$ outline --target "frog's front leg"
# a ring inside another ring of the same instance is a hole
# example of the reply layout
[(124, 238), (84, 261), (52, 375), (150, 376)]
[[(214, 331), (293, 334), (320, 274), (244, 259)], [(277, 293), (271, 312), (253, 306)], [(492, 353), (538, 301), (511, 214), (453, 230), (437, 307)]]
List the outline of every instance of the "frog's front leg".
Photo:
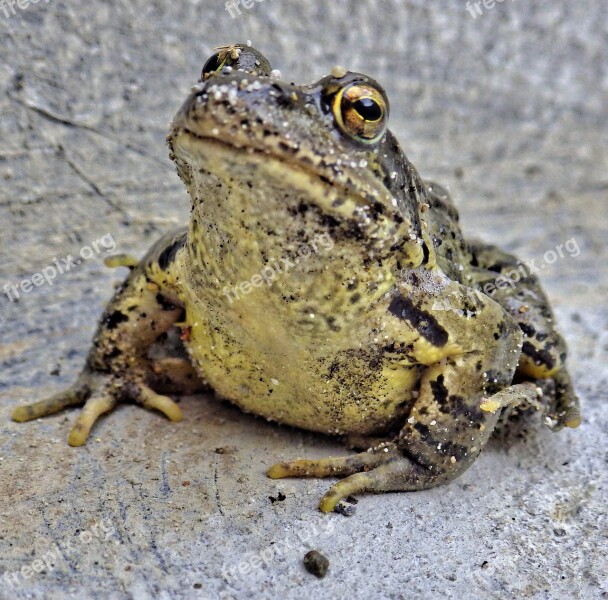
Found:
[(171, 398), (155, 392), (147, 383), (158, 379), (158, 369), (153, 370), (147, 354), (151, 346), (165, 335), (183, 313), (177, 290), (176, 280), (179, 270), (179, 262), (186, 238), (185, 230), (162, 237), (129, 275), (107, 307), (94, 338), (85, 367), (75, 383), (68, 389), (44, 400), (15, 408), (11, 417), (16, 421), (26, 421), (58, 412), (68, 407), (85, 404), (70, 433), (68, 440), (70, 445), (79, 446), (84, 444), (93, 425), (100, 415), (113, 409), (120, 400), (134, 401), (149, 409), (157, 409), (173, 421), (182, 420), (181, 410)]
[(486, 290), (518, 323), (524, 335), (524, 341), (515, 378), (521, 380), (532, 380), (544, 389), (543, 405), (546, 418), (544, 423), (556, 432), (564, 426), (574, 428), (579, 426), (581, 421), (580, 404), (566, 366), (567, 349), (565, 341), (556, 329), (555, 319), (546, 296), (537, 277), (532, 273), (527, 273), (520, 260), (494, 246), (475, 241), (469, 244), (476, 267), (472, 272), (474, 282), (480, 290)]
[[(356, 455), (318, 460), (297, 460), (274, 465), (267, 474), (273, 478), (296, 476), (324, 477), (334, 475), (346, 477), (332, 487), (321, 501), (320, 507), (323, 512), (332, 511), (339, 500), (359, 492), (411, 491), (428, 488), (450, 481), (466, 470), (474, 461), (492, 433), (503, 408), (523, 402), (537, 404), (540, 390), (531, 382), (510, 386), (521, 347), (522, 335), (515, 322), (496, 303), (479, 295), (479, 304), (474, 315), (455, 310), (433, 312), (424, 308), (424, 301), (416, 306), (409, 302), (404, 314), (410, 321), (409, 326), (420, 329), (432, 342), (420, 338), (413, 344), (414, 354), (422, 365), (426, 365), (421, 378), (417, 397), (399, 434), (386, 442)], [(452, 333), (446, 338), (432, 335), (431, 329)], [(407, 332), (404, 339), (411, 339), (413, 332)], [(452, 303), (455, 299), (454, 294), (449, 294)]]

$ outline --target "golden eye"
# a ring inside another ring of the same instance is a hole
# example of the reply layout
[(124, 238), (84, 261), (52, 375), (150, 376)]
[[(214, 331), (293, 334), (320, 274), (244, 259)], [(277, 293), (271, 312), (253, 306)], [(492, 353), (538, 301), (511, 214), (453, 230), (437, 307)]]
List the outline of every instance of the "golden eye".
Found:
[(340, 90), (335, 96), (332, 108), (335, 120), (343, 131), (352, 137), (363, 143), (370, 144), (377, 142), (385, 133), (388, 117), (388, 103), (383, 92), (367, 84), (352, 84)]

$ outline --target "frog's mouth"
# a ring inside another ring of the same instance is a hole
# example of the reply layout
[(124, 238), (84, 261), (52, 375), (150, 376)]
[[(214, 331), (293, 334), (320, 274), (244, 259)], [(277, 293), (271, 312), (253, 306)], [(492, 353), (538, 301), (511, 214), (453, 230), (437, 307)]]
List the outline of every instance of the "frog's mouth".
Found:
[(385, 205), (370, 197), (369, 192), (362, 192), (352, 180), (332, 181), (307, 160), (300, 160), (279, 151), (264, 150), (250, 146), (243, 146), (230, 139), (220, 139), (220, 134), (208, 135), (185, 127), (171, 133), (170, 142), (173, 158), (177, 165), (179, 175), (188, 186), (193, 196), (220, 184), (233, 189), (236, 184), (253, 198), (264, 198), (263, 202), (268, 202), (271, 197), (284, 202), (286, 209), (306, 206), (317, 209), (324, 215), (341, 223), (360, 239), (376, 240), (384, 248), (389, 240), (396, 243), (408, 225), (396, 211), (386, 215)]

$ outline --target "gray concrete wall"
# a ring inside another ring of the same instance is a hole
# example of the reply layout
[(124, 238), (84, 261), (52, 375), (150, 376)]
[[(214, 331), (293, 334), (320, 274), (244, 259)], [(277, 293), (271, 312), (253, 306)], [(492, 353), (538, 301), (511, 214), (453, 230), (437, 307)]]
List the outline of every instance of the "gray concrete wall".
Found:
[[(571, 349), (571, 367), (583, 404), (585, 421), (579, 430), (553, 434), (531, 421), (520, 434), (500, 435), (466, 474), (449, 486), (424, 492), (363, 497), (353, 518), (318, 513), (316, 506), (329, 481), (272, 481), (264, 477), (265, 468), (282, 457), (322, 456), (343, 451), (335, 440), (262, 422), (206, 395), (183, 400), (186, 421), (178, 425), (133, 406), (124, 406), (98, 424), (86, 448), (69, 449), (65, 438), (75, 411), (21, 426), (8, 420), (12, 404), (48, 395), (72, 381), (83, 362), (93, 328), (120, 275), (104, 268), (99, 255), (12, 303), (0, 293), (0, 598), (277, 598), (602, 598), (608, 594), (606, 409), (608, 185), (607, 115), (608, 11), (602, 1), (502, 2), (473, 19), (462, 0), (320, 1), (264, 0), (232, 19), (221, 0), (73, 2), (20, 0), (23, 8), (0, 2), (0, 285), (17, 283), (109, 233), (119, 252), (143, 254), (156, 237), (188, 218), (188, 199), (168, 158), (164, 139), (168, 123), (215, 45), (250, 39), (290, 81), (307, 81), (324, 76), (335, 63), (371, 74), (386, 87), (392, 103), (391, 126), (421, 173), (449, 185), (461, 210), (464, 230), (534, 260), (572, 238), (581, 252), (548, 265), (541, 275)], [(328, 576), (318, 581), (302, 568), (302, 557), (311, 547), (323, 551), (332, 562)], [(36, 573), (41, 555), (53, 566)]]

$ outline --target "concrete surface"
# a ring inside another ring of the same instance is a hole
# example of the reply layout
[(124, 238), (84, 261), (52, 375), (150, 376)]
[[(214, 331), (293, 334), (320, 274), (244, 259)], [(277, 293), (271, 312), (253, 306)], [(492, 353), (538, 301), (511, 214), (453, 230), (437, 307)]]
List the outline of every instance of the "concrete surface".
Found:
[[(188, 199), (169, 161), (164, 141), (169, 119), (181, 103), (214, 45), (251, 39), (290, 80), (305, 81), (324, 76), (335, 63), (369, 73), (385, 85), (392, 102), (392, 126), (421, 173), (450, 185), (459, 205), (465, 230), (534, 260), (574, 237), (581, 253), (549, 263), (541, 275), (571, 349), (570, 366), (583, 402), (585, 421), (579, 430), (552, 434), (533, 421), (517, 432), (498, 436), (469, 471), (449, 486), (424, 492), (361, 497), (354, 516), (321, 515), (315, 507), (330, 481), (270, 481), (263, 470), (278, 459), (343, 452), (335, 440), (262, 422), (206, 395), (182, 400), (186, 420), (178, 425), (133, 406), (124, 406), (101, 422), (85, 449), (69, 449), (65, 439), (75, 411), (26, 425), (9, 421), (11, 405), (51, 394), (72, 381), (82, 364), (95, 323), (121, 274), (103, 268), (102, 253), (12, 302), (0, 293), (0, 482), (0, 598), (382, 598), (604, 598), (608, 596), (606, 359), (608, 352), (608, 155), (606, 139), (608, 76), (608, 13), (602, 1), (503, 2), (473, 19), (462, 0), (430, 3), (424, 0), (374, 2), (265, 0), (232, 19), (221, 0), (174, 2), (126, 0), (78, 4), (60, 0), (27, 4), (22, 8), (0, 3), (0, 232), (0, 285), (18, 283), (109, 233), (118, 251), (142, 254), (157, 236), (188, 218)], [(303, 569), (302, 556), (313, 547), (331, 560), (328, 576), (320, 581)]]

